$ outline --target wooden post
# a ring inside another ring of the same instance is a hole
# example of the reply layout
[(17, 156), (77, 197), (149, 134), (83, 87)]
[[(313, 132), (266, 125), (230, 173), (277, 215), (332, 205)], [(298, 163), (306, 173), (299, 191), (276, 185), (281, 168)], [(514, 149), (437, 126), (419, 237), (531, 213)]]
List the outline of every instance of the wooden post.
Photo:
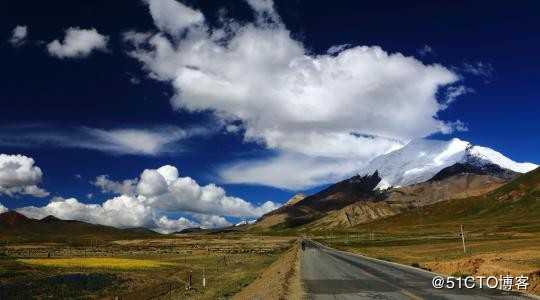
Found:
[(206, 283), (205, 270), (205, 266), (203, 266), (203, 274), (202, 283), (204, 289), (206, 287)]
[(190, 271), (188, 277), (188, 290), (190, 290), (192, 285), (192, 271)]

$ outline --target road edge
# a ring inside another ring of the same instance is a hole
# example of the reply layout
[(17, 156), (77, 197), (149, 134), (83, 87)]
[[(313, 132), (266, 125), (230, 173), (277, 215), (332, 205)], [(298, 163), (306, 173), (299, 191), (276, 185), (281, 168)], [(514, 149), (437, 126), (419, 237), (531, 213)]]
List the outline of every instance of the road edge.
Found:
[(300, 275), (300, 250), (298, 241), (295, 241), (291, 247), (287, 250), (275, 261), (269, 266), (262, 271), (258, 278), (235, 294), (231, 299), (238, 300), (248, 300), (256, 299), (260, 300), (287, 299), (304, 299), (305, 293)]

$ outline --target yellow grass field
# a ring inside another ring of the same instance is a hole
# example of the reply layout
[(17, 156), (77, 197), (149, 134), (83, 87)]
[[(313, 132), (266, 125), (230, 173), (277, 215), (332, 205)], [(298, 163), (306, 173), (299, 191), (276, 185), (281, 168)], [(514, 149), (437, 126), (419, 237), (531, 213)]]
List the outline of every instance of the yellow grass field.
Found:
[(117, 258), (116, 258), (50, 258), (46, 259), (19, 259), (18, 261), (26, 264), (49, 267), (70, 268), (101, 268), (127, 270), (138, 269), (155, 268), (174, 265), (173, 263), (151, 260)]

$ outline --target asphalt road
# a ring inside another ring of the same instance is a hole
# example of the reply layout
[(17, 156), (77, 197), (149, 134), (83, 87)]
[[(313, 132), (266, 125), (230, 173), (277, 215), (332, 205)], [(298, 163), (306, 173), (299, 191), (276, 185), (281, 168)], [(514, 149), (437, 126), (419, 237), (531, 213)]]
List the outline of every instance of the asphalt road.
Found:
[(306, 241), (306, 248), (301, 255), (301, 274), (308, 299), (531, 299), (514, 293), (489, 288), (461, 289), (437, 289), (432, 286), (432, 279), (436, 274), (419, 269), (368, 258), (358, 256), (326, 247), (314, 242)]

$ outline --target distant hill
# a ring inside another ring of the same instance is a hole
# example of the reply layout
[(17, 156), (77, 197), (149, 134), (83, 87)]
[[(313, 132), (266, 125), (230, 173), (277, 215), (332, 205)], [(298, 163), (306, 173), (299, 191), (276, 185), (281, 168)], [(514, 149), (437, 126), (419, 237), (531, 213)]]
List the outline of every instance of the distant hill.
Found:
[(159, 237), (161, 235), (153, 231), (143, 228), (139, 228), (123, 229), (71, 220), (62, 220), (52, 216), (48, 216), (40, 220), (31, 219), (15, 211), (10, 211), (0, 214), (0, 242), (65, 242), (79, 244), (87, 244), (97, 240), (101, 242), (124, 239)]
[(198, 227), (189, 227), (191, 228), (186, 228), (176, 232), (172, 233), (173, 234), (185, 234), (200, 233), (204, 233), (208, 232), (208, 230)]

